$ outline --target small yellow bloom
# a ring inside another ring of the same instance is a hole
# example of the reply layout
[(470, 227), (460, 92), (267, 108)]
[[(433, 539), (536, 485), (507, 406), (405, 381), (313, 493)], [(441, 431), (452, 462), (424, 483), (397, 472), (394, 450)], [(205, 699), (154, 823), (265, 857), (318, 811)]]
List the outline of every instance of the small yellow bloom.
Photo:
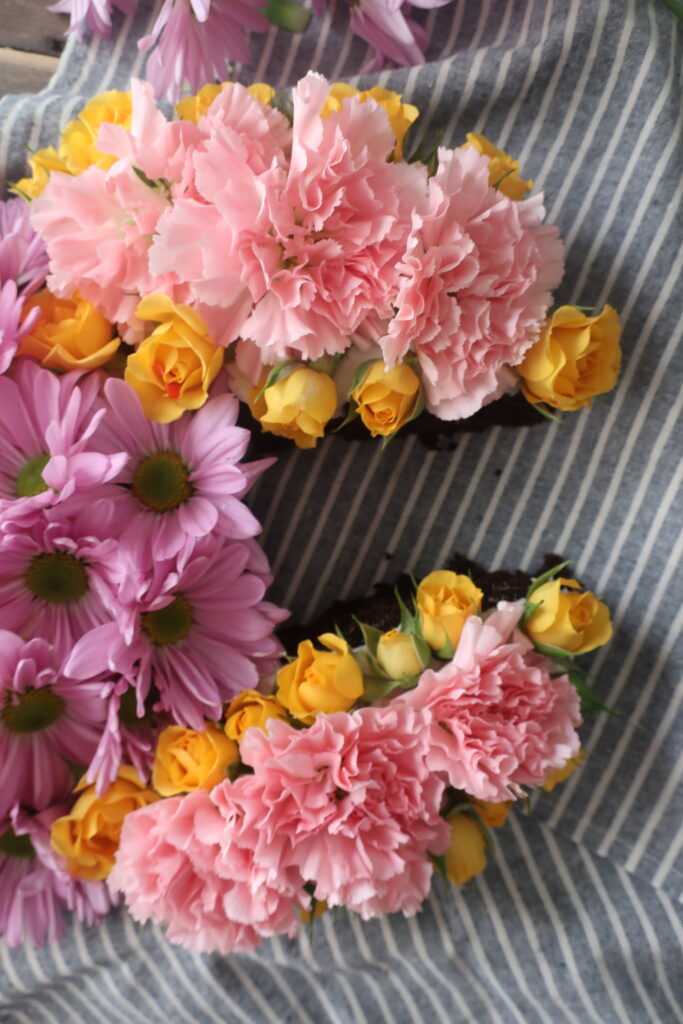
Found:
[(116, 779), (101, 797), (96, 796), (94, 785), (88, 786), (83, 779), (75, 791), (81, 793), (69, 814), (54, 821), (51, 830), (51, 845), (58, 854), (66, 859), (66, 869), (70, 875), (90, 881), (101, 880), (107, 877), (113, 866), (124, 818), (128, 814), (159, 799), (158, 794), (141, 782), (134, 768), (121, 765)]
[(489, 158), (489, 184), (497, 186), (498, 190), (513, 200), (522, 200), (533, 185), (533, 180), (523, 180), (520, 175), (520, 164), (504, 151), (499, 149), (482, 135), (468, 132), (466, 146), (472, 146), (482, 155)]
[[(208, 111), (212, 103), (221, 92), (227, 88), (231, 88), (234, 83), (228, 82), (208, 84), (202, 87), (197, 94), (181, 99), (176, 105), (175, 109), (179, 118), (197, 123)], [(255, 83), (247, 87), (247, 91), (251, 93), (257, 100), (265, 105), (270, 105), (276, 93), (270, 86), (264, 83)]]
[(198, 409), (206, 402), (209, 388), (222, 366), (225, 350), (216, 346), (209, 336), (206, 322), (188, 305), (176, 305), (164, 294), (156, 293), (142, 300), (136, 310), (137, 317), (160, 324), (128, 358), (124, 376), (126, 381), (137, 393), (146, 416), (152, 420), (164, 423), (178, 419), (186, 409)]
[(120, 342), (111, 323), (98, 313), (94, 305), (76, 295), (68, 299), (57, 297), (44, 289), (27, 300), (24, 306), (24, 316), (36, 308), (40, 308), (40, 318), (20, 344), (17, 355), (30, 357), (45, 367), (58, 370), (91, 370), (106, 363), (118, 349)]
[(391, 128), (396, 138), (396, 145), (393, 151), (394, 159), (398, 161), (403, 157), (403, 144), (407, 131), (420, 114), (418, 108), (410, 104), (403, 103), (401, 94), (376, 86), (368, 90), (360, 91), (346, 83), (338, 82), (332, 84), (325, 104), (321, 112), (321, 118), (328, 118), (330, 114), (341, 110), (343, 101), (346, 97), (357, 96), (361, 103), (369, 99), (373, 100), (385, 110)]
[(100, 151), (95, 144), (100, 127), (104, 123), (119, 125), (126, 129), (130, 129), (132, 120), (132, 93), (115, 90), (110, 90), (94, 96), (79, 113), (76, 119), (70, 121), (62, 133), (59, 152), (68, 172), (75, 175), (80, 174), (92, 165), (106, 170), (114, 164), (118, 158)]
[(555, 647), (572, 654), (583, 654), (607, 643), (612, 638), (612, 627), (609, 608), (589, 591), (574, 593), (582, 588), (575, 580), (559, 578), (548, 582), (534, 591), (530, 599), (531, 603), (540, 605), (527, 622), (525, 628), (528, 635), (536, 643)]
[(457, 885), (463, 884), (483, 871), (487, 865), (486, 848), (486, 841), (481, 829), (468, 815), (459, 812), (451, 821), (451, 839), (449, 848), (446, 854), (447, 875), (452, 884)]
[(328, 909), (328, 903), (324, 900), (315, 900), (312, 911), (301, 908), (298, 911), (300, 919), (304, 924), (309, 924), (323, 915)]
[(271, 718), (287, 719), (287, 711), (275, 697), (264, 695), (255, 690), (249, 689), (239, 694), (229, 705), (225, 714), (225, 735), (239, 744), (248, 728), (254, 726), (266, 731), (266, 724)]
[(299, 448), (307, 449), (315, 447), (319, 438), (324, 437), (324, 428), (333, 415), (337, 405), (337, 395), (334, 383), (327, 374), (305, 367), (300, 367), (267, 388), (257, 400), (261, 387), (254, 388), (250, 394), (249, 405), (252, 414), (260, 423), (263, 430), (293, 440)]
[(152, 772), (152, 786), (162, 796), (167, 797), (200, 789), (210, 789), (225, 779), (228, 766), (239, 759), (239, 751), (236, 743), (227, 737), (223, 731), (215, 726), (207, 723), (205, 730), (201, 732), (177, 726), (170, 726), (163, 730), (158, 740)]
[(32, 172), (31, 177), (21, 179), (12, 187), (13, 191), (30, 199), (34, 199), (41, 195), (48, 183), (50, 173), (55, 170), (64, 173), (70, 173), (65, 162), (54, 147), (49, 147), (35, 151), (27, 160)]
[(415, 411), (421, 388), (420, 379), (409, 365), (401, 364), (388, 371), (382, 359), (372, 364), (364, 378), (353, 391), (351, 396), (358, 406), (358, 411), (365, 426), (373, 436), (387, 436), (393, 434), (409, 421)]
[(377, 662), (390, 678), (398, 680), (404, 677), (419, 675), (425, 667), (416, 646), (414, 637), (408, 634), (402, 633), (396, 628), (383, 634), (379, 639), (377, 647)]
[(510, 809), (512, 805), (512, 801), (493, 802), (483, 801), (476, 801), (475, 809), (482, 823), (487, 827), (501, 827), (506, 822)]
[(277, 699), (296, 718), (308, 724), (313, 722), (317, 714), (348, 710), (364, 693), (362, 670), (345, 641), (336, 635), (327, 633), (317, 638), (328, 650), (322, 651), (315, 649), (310, 641), (306, 640), (299, 644), (296, 659), (279, 670), (276, 677)]
[(542, 786), (543, 790), (550, 793), (555, 787), (555, 786), (569, 778), (574, 772), (584, 761), (587, 755), (585, 750), (582, 748), (577, 756), (571, 758), (560, 768), (553, 770), (546, 776)]
[(455, 648), (468, 616), (480, 614), (483, 594), (468, 576), (456, 574), (450, 571), (437, 571), (431, 573), (421, 581), (416, 594), (416, 601), (421, 623), (422, 635), (432, 649), (438, 651), (445, 647), (448, 642)]
[(620, 326), (618, 314), (612, 307), (606, 306), (598, 316), (589, 317), (573, 306), (561, 306), (549, 318), (539, 337), (517, 369), (522, 379), (522, 390), (527, 400), (534, 404), (542, 402), (564, 411), (571, 411), (590, 405), (593, 397), (610, 391), (615, 385), (621, 367)]

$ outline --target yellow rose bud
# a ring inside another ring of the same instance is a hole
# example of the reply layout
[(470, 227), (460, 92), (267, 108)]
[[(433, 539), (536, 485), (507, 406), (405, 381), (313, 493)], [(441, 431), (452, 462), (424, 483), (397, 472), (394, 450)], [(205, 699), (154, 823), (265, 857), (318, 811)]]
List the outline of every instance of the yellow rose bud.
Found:
[(608, 392), (614, 387), (621, 367), (620, 326), (618, 314), (612, 307), (606, 306), (598, 316), (588, 317), (574, 306), (562, 306), (556, 310), (546, 323), (537, 342), (530, 349), (517, 369), (522, 381), (522, 391), (530, 403), (544, 403), (564, 411), (573, 411), (585, 406), (590, 406), (592, 397)]
[(348, 710), (364, 693), (363, 675), (359, 663), (350, 651), (347, 642), (334, 634), (323, 634), (318, 639), (328, 650), (322, 651), (315, 649), (310, 641), (306, 640), (299, 644), (297, 658), (278, 671), (276, 679), (278, 701), (296, 718), (310, 725), (319, 713), (330, 713)]
[(88, 787), (83, 779), (75, 791), (82, 791), (69, 814), (54, 821), (51, 830), (51, 845), (58, 854), (66, 859), (66, 870), (73, 876), (90, 881), (101, 880), (107, 877), (113, 866), (124, 818), (128, 814), (159, 799), (158, 794), (141, 782), (134, 768), (121, 765), (116, 779), (101, 797), (96, 796), (94, 784)]
[(567, 592), (564, 588), (568, 588), (572, 591), (581, 590), (580, 585), (574, 580), (559, 578), (544, 584), (534, 591), (530, 599), (531, 603), (540, 605), (527, 622), (525, 628), (528, 635), (536, 643), (558, 648), (572, 654), (587, 653), (607, 643), (612, 638), (612, 628), (609, 609), (589, 591), (579, 593)]
[(170, 726), (163, 730), (158, 740), (152, 772), (152, 786), (162, 796), (167, 797), (200, 789), (210, 789), (225, 779), (227, 767), (240, 758), (237, 744), (226, 736), (222, 729), (208, 723), (205, 730), (201, 732), (177, 726)]
[(533, 180), (523, 180), (520, 175), (520, 164), (504, 151), (499, 149), (482, 135), (468, 132), (465, 147), (472, 146), (482, 155), (489, 158), (489, 183), (509, 198), (513, 200), (522, 200), (533, 185)]
[(65, 162), (54, 147), (48, 147), (37, 151), (27, 159), (32, 173), (31, 177), (21, 179), (13, 186), (11, 190), (30, 199), (34, 199), (41, 195), (49, 180), (49, 176), (52, 171), (58, 171), (64, 173), (70, 173)]
[(130, 130), (132, 119), (132, 93), (114, 90), (110, 90), (94, 96), (80, 112), (75, 119), (70, 121), (62, 133), (59, 153), (69, 173), (76, 175), (81, 173), (93, 165), (106, 170), (114, 164), (118, 158), (97, 149), (95, 143), (101, 124), (110, 123)]
[(331, 113), (341, 110), (343, 99), (352, 96), (358, 96), (361, 103), (369, 99), (373, 100), (385, 110), (391, 128), (396, 138), (396, 145), (393, 151), (393, 156), (396, 161), (401, 160), (403, 155), (403, 144), (407, 131), (420, 114), (418, 108), (410, 104), (403, 103), (401, 94), (376, 86), (368, 90), (360, 91), (346, 83), (338, 82), (332, 84), (325, 104), (321, 112), (321, 118), (329, 117)]
[(480, 613), (483, 594), (468, 576), (456, 574), (450, 571), (435, 571), (424, 578), (418, 587), (416, 598), (423, 637), (434, 651), (440, 651), (449, 644), (455, 648), (467, 618)]
[(254, 726), (266, 731), (266, 724), (271, 718), (287, 719), (287, 711), (275, 697), (264, 695), (255, 690), (245, 690), (232, 700), (226, 711), (224, 728), (226, 736), (236, 742), (240, 742), (248, 728)]
[(324, 428), (333, 415), (337, 405), (337, 396), (334, 382), (327, 374), (302, 366), (267, 388), (258, 398), (261, 388), (252, 389), (249, 399), (249, 406), (253, 416), (259, 421), (263, 430), (293, 440), (299, 448), (306, 449), (315, 447), (319, 438), (324, 437)]
[(309, 924), (323, 915), (328, 909), (328, 903), (324, 900), (314, 900), (313, 909), (309, 911), (302, 908), (298, 909), (300, 920), (305, 924)]
[(425, 664), (421, 658), (415, 643), (415, 638), (409, 634), (402, 633), (396, 628), (385, 633), (379, 638), (376, 655), (378, 664), (390, 678), (398, 680), (406, 676), (417, 676), (423, 671)]
[[(181, 99), (176, 105), (175, 109), (179, 118), (197, 123), (208, 111), (213, 102), (222, 91), (233, 86), (232, 82), (206, 84), (202, 87), (197, 94)], [(276, 94), (274, 89), (264, 83), (255, 83), (247, 87), (247, 91), (251, 93), (256, 99), (265, 105), (269, 105)]]
[(574, 772), (584, 761), (586, 757), (586, 751), (582, 748), (578, 755), (568, 760), (561, 768), (555, 769), (547, 774), (542, 785), (542, 789), (547, 792), (551, 792), (555, 786), (569, 778)]
[(213, 343), (204, 320), (188, 305), (176, 305), (164, 294), (156, 293), (142, 300), (136, 310), (136, 315), (143, 320), (156, 321), (159, 325), (128, 358), (124, 378), (137, 393), (146, 416), (152, 420), (164, 423), (178, 419), (186, 409), (197, 409), (206, 402), (209, 388), (222, 366), (225, 351)]
[(382, 360), (378, 360), (371, 366), (363, 379), (353, 391), (351, 396), (356, 404), (362, 421), (373, 437), (392, 435), (410, 420), (416, 410), (421, 388), (420, 379), (409, 365), (401, 364), (388, 371)]
[(512, 805), (512, 801), (495, 802), (481, 801), (476, 801), (475, 809), (483, 825), (496, 828), (502, 826), (506, 822), (510, 809)]
[(121, 340), (115, 335), (113, 325), (100, 314), (92, 303), (81, 298), (78, 294), (68, 299), (58, 298), (45, 289), (27, 299), (24, 308), (24, 316), (37, 307), (40, 311), (40, 318), (20, 343), (17, 355), (30, 357), (45, 367), (58, 370), (91, 370), (106, 363), (118, 349)]
[(459, 812), (451, 821), (451, 836), (450, 845), (446, 855), (447, 875), (452, 884), (457, 885), (463, 884), (483, 871), (487, 865), (486, 848), (486, 841), (481, 829), (468, 815)]

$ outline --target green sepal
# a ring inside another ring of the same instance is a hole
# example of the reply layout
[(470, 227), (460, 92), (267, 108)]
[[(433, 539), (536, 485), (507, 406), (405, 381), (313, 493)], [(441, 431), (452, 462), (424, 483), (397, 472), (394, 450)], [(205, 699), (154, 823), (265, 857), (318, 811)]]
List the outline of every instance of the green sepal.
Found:
[(347, 398), (350, 399), (354, 390), (358, 387), (367, 374), (374, 363), (382, 360), (376, 358), (374, 359), (366, 360), (357, 367), (347, 392)]
[(271, 106), (276, 109), (289, 121), (290, 125), (293, 123), (293, 105), (290, 96), (286, 94), (278, 94), (271, 100)]
[(446, 642), (435, 654), (438, 659), (446, 661), (451, 661), (454, 655), (455, 651), (454, 645), (448, 636), (446, 634)]
[(537, 651), (569, 670), (575, 671), (574, 656), (572, 653), (560, 648), (554, 646), (541, 643), (535, 643), (534, 646)]
[(549, 408), (543, 403), (530, 403), (538, 414), (544, 418), (553, 422), (560, 423), (560, 424), (564, 422), (561, 417), (551, 412)]
[(435, 854), (428, 853), (428, 858), (435, 868), (444, 878), (448, 879), (447, 868), (447, 863), (445, 854), (433, 855)]
[(22, 198), (27, 202), (32, 202), (32, 198), (28, 194), (18, 187), (17, 183), (8, 183), (8, 190), (13, 193)]
[(534, 592), (541, 586), (547, 582), (568, 566), (574, 564), (572, 559), (563, 562), (547, 571), (538, 577), (534, 578), (526, 594), (526, 600), (528, 601)]
[(424, 392), (421, 385), (419, 390), (414, 411), (406, 422), (407, 423), (411, 422), (424, 412), (425, 406)]
[(356, 624), (362, 633), (365, 645), (372, 657), (376, 659), (377, 653), (377, 648), (380, 637), (383, 635), (381, 631), (375, 628), (363, 623), (353, 615), (353, 620)]
[(132, 169), (135, 174), (141, 182), (150, 188), (155, 189), (157, 186), (157, 182), (154, 180), (149, 178), (142, 169), (136, 166), (133, 166)]
[(412, 634), (413, 641), (419, 658), (425, 668), (429, 665), (432, 657), (431, 649), (419, 631)]
[(260, 400), (266, 390), (280, 380), (291, 367), (302, 365), (298, 360), (285, 360), (271, 368), (267, 376), (264, 384), (253, 400), (254, 404)]
[(411, 689), (416, 685), (417, 677), (409, 677), (399, 680), (388, 679), (386, 676), (376, 675), (364, 677), (364, 690), (363, 699), (368, 703), (372, 703), (387, 696), (397, 689)]
[(335, 433), (339, 431), (358, 416), (358, 405), (352, 400), (350, 399), (347, 412), (341, 423), (331, 431), (328, 433)]
[(513, 173), (513, 169), (510, 169), (503, 174), (495, 183), (493, 183), (491, 187), (495, 189), (498, 189), (503, 181), (510, 175)]
[(576, 309), (580, 312), (595, 312), (596, 307), (588, 306), (581, 306), (574, 304), (570, 304), (572, 308)]
[(542, 606), (543, 602), (535, 602), (526, 601), (525, 608), (521, 620), (521, 625), (525, 625), (530, 619), (538, 608)]
[(261, 9), (270, 22), (274, 25), (294, 33), (302, 33), (307, 27), (311, 17), (311, 12), (292, 0), (267, 0), (266, 4)]
[(570, 680), (575, 687), (581, 698), (581, 713), (590, 713), (603, 712), (618, 718), (618, 712), (614, 709), (600, 701), (599, 699), (587, 684), (583, 676), (575, 670), (568, 670), (567, 674)]
[(399, 607), (401, 617), (399, 627), (399, 632), (414, 634), (418, 629), (417, 617), (409, 611), (403, 600), (397, 587), (394, 587), (394, 595)]

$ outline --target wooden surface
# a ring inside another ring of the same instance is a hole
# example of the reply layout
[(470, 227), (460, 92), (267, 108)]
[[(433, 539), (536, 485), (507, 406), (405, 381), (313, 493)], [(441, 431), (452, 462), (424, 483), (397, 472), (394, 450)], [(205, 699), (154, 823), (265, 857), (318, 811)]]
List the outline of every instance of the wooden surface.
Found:
[(51, 14), (47, 9), (48, 0), (0, 0), (0, 96), (15, 92), (35, 92), (45, 87), (56, 68), (59, 56), (64, 45), (64, 32), (68, 24), (67, 16)]

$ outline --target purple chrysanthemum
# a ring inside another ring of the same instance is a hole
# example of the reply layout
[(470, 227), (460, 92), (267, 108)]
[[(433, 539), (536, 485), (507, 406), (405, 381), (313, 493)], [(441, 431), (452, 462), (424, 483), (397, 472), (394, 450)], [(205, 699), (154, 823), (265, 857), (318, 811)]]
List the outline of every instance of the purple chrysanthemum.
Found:
[(28, 296), (44, 285), (47, 276), (49, 260), (43, 239), (32, 227), (29, 215), (30, 207), (22, 198), (15, 198), (5, 201), (0, 201), (0, 287), (13, 280), (19, 291)]
[(216, 719), (221, 716), (222, 705), (244, 689), (257, 686), (260, 675), (269, 673), (282, 648), (272, 634), (274, 627), (287, 614), (262, 599), (271, 579), (265, 557), (254, 541), (230, 542), (209, 534), (199, 540), (184, 561), (172, 560), (151, 564), (146, 577), (132, 562), (129, 571), (123, 575), (116, 598), (125, 615), (120, 621), (102, 624), (78, 641), (64, 669), (71, 677), (88, 679), (107, 671), (119, 674), (137, 688), (138, 714), (144, 714), (144, 703), (154, 685), (160, 694), (156, 708), (170, 712), (178, 723), (202, 730), (205, 718)]
[(114, 455), (124, 449), (128, 454), (128, 461), (113, 485), (102, 492), (114, 503), (117, 517), (115, 532), (122, 546), (132, 552), (136, 562), (172, 558), (195, 543), (196, 539), (210, 533), (232, 540), (248, 539), (261, 531), (259, 522), (240, 500), (256, 478), (273, 460), (241, 465), (250, 437), (248, 430), (235, 426), (239, 405), (234, 395), (224, 395), (211, 399), (196, 413), (169, 424), (153, 423), (144, 416), (136, 393), (124, 381), (109, 379), (105, 388), (109, 409), (94, 438), (99, 451)]
[(153, 50), (147, 64), (146, 77), (154, 84), (156, 93), (174, 102), (178, 99), (185, 84), (194, 92), (207, 82), (220, 81), (226, 77), (228, 61), (247, 62), (249, 55), (248, 41), (244, 31), (266, 31), (270, 24), (260, 9), (262, 0), (165, 0), (150, 34), (138, 41), (140, 51)]
[(89, 765), (86, 776), (88, 783), (96, 783), (96, 793), (101, 796), (114, 781), (123, 762), (134, 768), (140, 780), (146, 783), (150, 777), (158, 735), (162, 729), (169, 725), (175, 724), (170, 715), (149, 713), (141, 717), (137, 714), (137, 699), (135, 690), (126, 679), (120, 677), (102, 682), (102, 697), (106, 703), (106, 721), (96, 750)]
[(0, 633), (0, 819), (4, 818), (15, 802), (39, 811), (63, 797), (73, 783), (72, 770), (68, 762), (86, 765), (97, 748), (104, 722), (105, 708), (101, 695), (102, 686), (98, 683), (68, 680), (59, 672), (52, 645), (43, 639), (25, 640), (15, 633), (2, 629)]
[(113, 902), (104, 882), (83, 881), (69, 876), (60, 857), (52, 850), (50, 843), (50, 829), (54, 820), (68, 812), (67, 806), (53, 806), (34, 816), (14, 808), (9, 818), (0, 822), (0, 934), (11, 947), (17, 947), (27, 938), (35, 945), (41, 946), (47, 941), (58, 941), (64, 933), (63, 910), (73, 911), (87, 926), (96, 923), (106, 914)]
[(39, 315), (39, 309), (33, 310), (22, 324), (21, 320), (23, 308), (23, 296), (19, 293), (15, 282), (10, 280), (0, 287), (0, 375), (8, 369), (17, 350), (20, 341), (29, 332)]
[(86, 25), (95, 34), (106, 38), (111, 35), (112, 27), (111, 13), (115, 7), (127, 15), (134, 13), (136, 5), (136, 0), (60, 0), (48, 9), (54, 13), (68, 14), (70, 18), (69, 33), (74, 33), (79, 39), (83, 38)]

